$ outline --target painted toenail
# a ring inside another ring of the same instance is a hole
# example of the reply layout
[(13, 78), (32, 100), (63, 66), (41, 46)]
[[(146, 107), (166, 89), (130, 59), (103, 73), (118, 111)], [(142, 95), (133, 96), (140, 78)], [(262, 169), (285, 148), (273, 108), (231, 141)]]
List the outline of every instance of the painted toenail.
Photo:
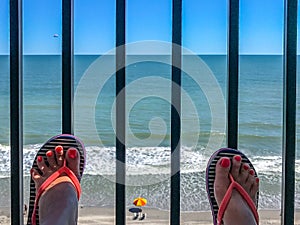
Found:
[(226, 158), (222, 158), (220, 164), (223, 168), (228, 168), (230, 164), (230, 159)]
[(59, 145), (55, 147), (55, 151), (59, 154), (61, 155), (63, 152), (63, 147), (60, 145)]
[(254, 170), (251, 169), (249, 172), (249, 174), (253, 176), (254, 174)]
[(259, 183), (259, 178), (257, 178), (255, 179), (256, 183)]
[(33, 175), (34, 169), (32, 168), (31, 167), (30, 174)]
[(70, 149), (69, 148), (68, 153), (69, 158), (74, 159), (77, 157), (77, 150), (75, 149)]
[(246, 172), (249, 168), (250, 167), (246, 164), (243, 165), (244, 170), (246, 170)]
[(46, 154), (47, 157), (52, 157), (53, 156), (53, 152), (52, 151), (48, 151)]
[(42, 162), (43, 159), (42, 156), (38, 156), (37, 158), (38, 162)]
[(234, 158), (237, 162), (240, 162), (241, 160), (242, 159), (240, 155), (235, 155)]

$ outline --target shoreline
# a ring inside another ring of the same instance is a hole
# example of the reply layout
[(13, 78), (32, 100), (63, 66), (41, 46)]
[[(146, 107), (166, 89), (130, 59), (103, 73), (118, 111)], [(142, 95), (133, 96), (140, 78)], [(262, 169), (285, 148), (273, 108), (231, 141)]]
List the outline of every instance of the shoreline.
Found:
[[(115, 212), (113, 207), (79, 207), (79, 212), (78, 224), (81, 225), (111, 225), (115, 224)], [(143, 208), (143, 212), (146, 213), (146, 218), (143, 220), (133, 220), (133, 214), (128, 211), (129, 208), (127, 208), (126, 215), (126, 224), (131, 225), (147, 224), (148, 225), (167, 225), (170, 223), (169, 218), (169, 211), (165, 210), (161, 210), (153, 208), (147, 208)], [(212, 221), (211, 211), (202, 211), (196, 212), (181, 212), (181, 224), (186, 225), (192, 225), (196, 224), (201, 225), (209, 225), (213, 224)], [(280, 210), (269, 209), (259, 209), (260, 225), (280, 225), (281, 221)], [(10, 207), (0, 207), (0, 225), (10, 225)], [(295, 212), (295, 224), (300, 224), (300, 211), (298, 208)], [(27, 218), (27, 214), (24, 217), (24, 224), (26, 224)]]

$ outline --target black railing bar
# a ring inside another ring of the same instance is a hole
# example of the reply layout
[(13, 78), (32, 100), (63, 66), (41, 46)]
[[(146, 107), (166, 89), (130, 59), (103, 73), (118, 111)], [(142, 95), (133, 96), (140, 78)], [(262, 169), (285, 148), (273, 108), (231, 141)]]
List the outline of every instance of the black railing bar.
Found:
[(11, 225), (20, 225), (24, 223), (23, 214), (23, 102), (23, 86), (22, 82), (23, 72), (23, 64), (22, 59), (23, 55), (22, 46), (22, 0), (10, 0), (10, 135), (11, 157), (11, 163), (10, 167), (11, 173)]
[(115, 201), (116, 225), (124, 225), (126, 222), (126, 213), (125, 215), (126, 207), (125, 183), (126, 169), (126, 157), (125, 134), (125, 113), (125, 107), (126, 103), (125, 98), (126, 73), (125, 68), (125, 60), (126, 54), (125, 43), (126, 43), (125, 39), (126, 35), (125, 20), (126, 0), (116, 0), (116, 196)]
[(74, 0), (62, 0), (62, 133), (73, 134), (74, 132), (74, 113), (73, 109), (74, 93)]
[(181, 49), (182, 41), (182, 0), (173, 0), (172, 9), (172, 82), (171, 117), (171, 182), (171, 191), (170, 195), (171, 199), (170, 222), (171, 225), (180, 225), (180, 168), (181, 132), (181, 67), (182, 47)]
[(296, 145), (295, 141), (296, 137), (296, 90), (297, 78), (296, 80), (297, 72), (297, 16), (298, 0), (285, 0), (285, 13), (284, 46), (284, 59), (283, 65), (284, 70), (283, 73), (284, 78), (283, 101), (283, 160), (282, 195), (282, 212), (281, 223), (284, 225), (294, 224), (295, 182), (295, 157)]
[(229, 0), (228, 11), (228, 22), (229, 20), (228, 29), (228, 56), (227, 60), (228, 60), (227, 64), (228, 68), (227, 67), (228, 75), (227, 73), (228, 78), (227, 95), (227, 146), (231, 148), (237, 148), (238, 144), (238, 87), (239, 65), (239, 0)]

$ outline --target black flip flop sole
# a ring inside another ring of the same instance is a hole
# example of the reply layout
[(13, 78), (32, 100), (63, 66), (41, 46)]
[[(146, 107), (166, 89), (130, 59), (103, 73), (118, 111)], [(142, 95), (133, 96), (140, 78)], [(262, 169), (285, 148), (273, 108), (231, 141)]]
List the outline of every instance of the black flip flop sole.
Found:
[[(39, 170), (38, 169), (37, 163), (36, 161), (38, 156), (41, 156), (45, 158), (46, 152), (50, 150), (54, 150), (56, 146), (60, 145), (62, 146), (64, 150), (64, 154), (70, 147), (74, 147), (75, 148), (79, 151), (80, 157), (80, 177), (82, 177), (85, 165), (86, 154), (84, 146), (82, 142), (76, 137), (72, 135), (66, 134), (62, 134), (51, 138), (40, 148), (33, 162), (32, 168)], [(35, 200), (36, 195), (35, 184), (32, 178), (31, 177), (30, 184), (30, 190), (29, 205), (28, 216), (27, 225), (32, 225), (32, 221), (31, 221), (34, 208)], [(36, 214), (36, 225), (39, 225), (38, 207), (37, 205)]]
[[(254, 167), (248, 158), (241, 152), (237, 150), (229, 148), (221, 148), (212, 155), (208, 163), (206, 171), (206, 188), (211, 208), (213, 219), (213, 221), (214, 225), (217, 225), (217, 217), (219, 208), (215, 197), (214, 191), (215, 171), (216, 165), (218, 161), (221, 157), (227, 157), (231, 159), (232, 160), (234, 155), (240, 155), (242, 158), (242, 162), (244, 163), (248, 163), (250, 167), (250, 168), (254, 170), (255, 174), (254, 176), (257, 177), (257, 174)], [(257, 193), (257, 199), (256, 206), (258, 206), (258, 197), (259, 193)]]

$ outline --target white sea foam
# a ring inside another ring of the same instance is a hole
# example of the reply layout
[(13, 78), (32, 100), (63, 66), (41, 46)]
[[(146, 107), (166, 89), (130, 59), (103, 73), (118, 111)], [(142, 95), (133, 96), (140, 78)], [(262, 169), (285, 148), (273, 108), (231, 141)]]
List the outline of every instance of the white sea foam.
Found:
[[(170, 173), (170, 163), (171, 153), (169, 147), (133, 147), (126, 149), (126, 173), (129, 175), (156, 174), (166, 174)], [(96, 175), (111, 175), (115, 174), (115, 147), (108, 147), (88, 146), (86, 149), (87, 154), (85, 174)], [(202, 150), (182, 146), (181, 151), (181, 171), (184, 173), (197, 172), (201, 172), (205, 171), (206, 165), (210, 155), (204, 154)], [(277, 174), (282, 172), (282, 156), (252, 156), (251, 160), (259, 174)], [(32, 161), (41, 145), (42, 144), (36, 144), (34, 145), (30, 145), (24, 146), (23, 153), (23, 160), (24, 176), (28, 173), (32, 165)], [(5, 145), (0, 145), (0, 176), (9, 176), (10, 168), (10, 147)], [(300, 160), (295, 160), (295, 171), (300, 174)]]
[[(148, 196), (151, 200), (148, 206), (162, 208), (168, 208), (168, 202), (162, 203), (159, 199), (163, 198), (168, 199), (170, 187), (170, 157), (171, 155), (169, 147), (135, 147), (127, 149), (126, 160), (126, 185), (128, 185), (127, 196), (130, 200), (137, 192)], [(113, 197), (113, 191), (115, 179), (115, 147), (110, 147), (86, 146), (87, 158), (85, 173), (86, 175), (83, 180), (83, 187), (86, 192), (83, 197), (81, 203), (85, 205), (107, 205), (111, 204), (110, 193)], [(189, 147), (181, 147), (181, 184), (182, 204), (182, 210), (209, 210), (206, 196), (205, 183), (205, 173), (206, 165), (210, 155), (204, 153), (203, 149), (196, 149)], [(249, 156), (256, 169), (261, 179), (259, 204), (261, 208), (279, 208), (281, 200), (280, 193), (281, 187), (282, 165), (282, 156)], [(0, 145), (0, 179), (0, 184), (5, 186), (5, 183), (10, 175), (10, 146)], [(24, 159), (23, 163), (24, 171), (24, 175), (28, 177), (32, 161), (41, 144), (24, 146)], [(300, 160), (296, 160), (295, 164), (296, 174), (296, 184), (295, 207), (300, 207), (299, 193), (300, 189)], [(192, 201), (194, 208), (191, 208)]]

